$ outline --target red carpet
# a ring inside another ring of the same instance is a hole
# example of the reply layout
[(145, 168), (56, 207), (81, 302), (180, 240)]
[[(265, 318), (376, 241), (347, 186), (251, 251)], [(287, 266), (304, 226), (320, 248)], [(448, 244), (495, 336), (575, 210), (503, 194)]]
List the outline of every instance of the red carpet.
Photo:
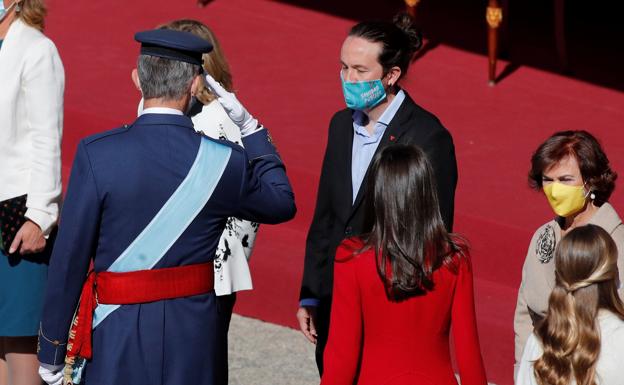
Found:
[[(138, 0), (130, 2), (77, 2), (65, 0), (50, 0), (47, 32), (59, 48), (66, 70), (65, 135), (63, 147), (64, 171), (66, 179), (78, 138), (133, 121), (139, 95), (132, 85), (130, 76), (138, 51), (138, 44), (133, 41), (133, 33), (176, 18), (196, 18), (209, 24), (218, 35), (231, 65), (239, 98), (260, 121), (270, 129), (286, 162), (295, 190), (299, 211), (295, 220), (280, 226), (263, 226), (252, 261), (255, 290), (241, 295), (236, 310), (242, 314), (294, 327), (306, 229), (311, 219), (329, 119), (333, 113), (344, 106), (339, 83), (339, 48), (352, 21), (280, 3), (257, 0), (216, 0), (204, 9), (196, 8), (193, 0), (171, 2)], [(553, 131), (563, 129), (589, 129), (602, 140), (616, 170), (624, 172), (624, 137), (621, 130), (624, 119), (624, 94), (529, 68), (521, 68), (492, 89), (486, 85), (486, 57), (439, 45), (414, 64), (403, 84), (417, 102), (437, 115), (453, 134), (457, 151), (460, 175), (456, 204), (456, 229), (472, 241), (476, 278), (477, 307), (482, 346), (490, 381), (500, 384), (511, 384), (513, 357), (512, 318), (523, 259), (532, 232), (552, 215), (543, 196), (528, 189), (526, 181), (529, 158), (535, 147)], [(622, 208), (622, 195), (618, 188), (612, 200), (616, 208)]]

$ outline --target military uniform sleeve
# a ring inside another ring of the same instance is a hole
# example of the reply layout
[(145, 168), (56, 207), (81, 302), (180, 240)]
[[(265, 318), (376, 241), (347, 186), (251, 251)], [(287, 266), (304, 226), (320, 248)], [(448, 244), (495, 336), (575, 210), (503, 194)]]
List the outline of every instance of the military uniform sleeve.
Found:
[(101, 206), (95, 180), (85, 145), (82, 141), (78, 147), (73, 166), (64, 206), (62, 211), (59, 231), (50, 261), (44, 306), (39, 337), (39, 360), (44, 364), (57, 365), (64, 362), (68, 333), (90, 262), (95, 253), (99, 229)]
[(248, 159), (244, 167), (243, 183), (241, 185), (240, 197), (238, 211), (233, 215), (239, 218), (262, 223), (275, 224), (287, 221), (294, 217), (296, 210), (292, 188), (286, 174), (285, 167), (274, 146), (265, 128), (242, 138)]

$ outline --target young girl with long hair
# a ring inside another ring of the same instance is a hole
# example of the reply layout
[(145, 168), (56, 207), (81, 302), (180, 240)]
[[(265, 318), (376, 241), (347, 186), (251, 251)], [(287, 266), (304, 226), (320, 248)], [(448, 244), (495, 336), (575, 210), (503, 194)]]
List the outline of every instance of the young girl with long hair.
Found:
[(321, 385), (376, 385), (385, 384), (458, 385), (450, 359), (449, 336), (453, 334), (460, 377), (463, 385), (487, 385), (480, 351), (475, 318), (471, 264), (465, 243), (446, 231), (439, 208), (432, 168), (424, 152), (417, 147), (397, 144), (385, 148), (376, 156), (368, 178), (369, 215), (373, 222), (371, 234), (344, 240), (338, 248), (334, 266), (334, 284), (328, 345), (324, 357), (325, 367)]
[(555, 269), (556, 285), (551, 293), (546, 317), (537, 326), (534, 333), (528, 339), (519, 368), (517, 385), (618, 385), (623, 383), (624, 345), (624, 306), (617, 292), (618, 287), (617, 248), (611, 236), (598, 225), (589, 224), (572, 230), (562, 239), (555, 252)]

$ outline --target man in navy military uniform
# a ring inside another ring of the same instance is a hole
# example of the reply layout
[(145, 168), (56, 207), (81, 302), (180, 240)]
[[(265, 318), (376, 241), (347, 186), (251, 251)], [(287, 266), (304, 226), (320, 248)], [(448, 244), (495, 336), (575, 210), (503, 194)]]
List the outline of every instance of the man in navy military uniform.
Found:
[(136, 33), (135, 39), (142, 43), (135, 79), (145, 98), (145, 110), (133, 124), (84, 139), (78, 145), (61, 219), (61, 226), (52, 256), (39, 340), (40, 374), (48, 384), (67, 382), (93, 384), (227, 384), (227, 363), (219, 356), (225, 352), (225, 339), (216, 332), (223, 321), (213, 289), (213, 261), (218, 241), (228, 217), (233, 216), (259, 222), (275, 224), (291, 219), (296, 211), (293, 194), (282, 162), (266, 132), (236, 99), (208, 76), (207, 81), (232, 119), (241, 129), (245, 150), (236, 145), (210, 139), (195, 132), (190, 119), (184, 115), (201, 79), (202, 54), (213, 49), (208, 42), (188, 33), (169, 30), (156, 30)]

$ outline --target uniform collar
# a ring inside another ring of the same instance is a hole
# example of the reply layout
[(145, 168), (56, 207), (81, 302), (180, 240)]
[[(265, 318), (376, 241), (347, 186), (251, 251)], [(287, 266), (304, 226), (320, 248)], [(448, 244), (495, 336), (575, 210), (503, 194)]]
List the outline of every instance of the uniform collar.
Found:
[(190, 118), (182, 114), (160, 113), (148, 113), (144, 114), (141, 114), (136, 120), (134, 124), (139, 125), (175, 125), (187, 127), (193, 129), (193, 124)]
[(149, 114), (165, 114), (180, 115), (184, 115), (182, 111), (176, 109), (164, 107), (152, 107), (150, 108), (144, 109), (140, 114), (140, 115)]

